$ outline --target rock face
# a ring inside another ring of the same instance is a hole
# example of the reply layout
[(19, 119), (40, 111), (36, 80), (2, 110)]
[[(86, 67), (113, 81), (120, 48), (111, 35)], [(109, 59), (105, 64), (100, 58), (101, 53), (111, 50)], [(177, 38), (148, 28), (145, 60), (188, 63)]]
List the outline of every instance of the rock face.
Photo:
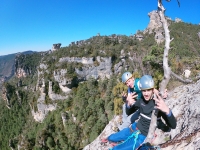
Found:
[(79, 79), (82, 80), (86, 80), (92, 77), (96, 79), (101, 78), (110, 78), (110, 77), (112, 74), (111, 66), (112, 67), (111, 57), (103, 57), (97, 56), (95, 61), (97, 62), (97, 65), (95, 65), (94, 58), (86, 58), (70, 57), (61, 58), (59, 61), (60, 63), (67, 62), (74, 62), (81, 63), (83, 66), (81, 70), (80, 70), (76, 68), (75, 71), (77, 74)]
[(81, 63), (85, 65), (93, 64), (93, 58), (89, 58), (81, 57), (83, 58), (77, 57), (63, 57), (65, 58), (60, 58), (59, 60), (60, 64), (62, 62), (74, 62)]
[(53, 44), (52, 48), (52, 52), (53, 51), (60, 49), (61, 45), (61, 43), (55, 43), (57, 44)]
[(155, 29), (162, 28), (162, 23), (160, 22), (160, 18), (157, 11), (153, 10), (155, 11), (151, 11), (153, 12), (148, 13), (148, 15), (150, 19), (150, 21), (147, 28), (150, 34), (153, 33), (154, 28)]
[[(199, 110), (200, 104), (200, 79), (199, 81), (193, 84), (181, 86), (174, 89), (170, 94), (167, 100), (165, 100), (166, 103), (172, 111), (175, 116), (177, 120), (177, 127), (169, 132), (165, 132), (165, 133), (158, 129), (156, 129), (156, 132), (157, 136), (154, 142), (155, 145), (159, 145), (160, 146), (162, 150), (196, 150), (200, 148), (200, 109)], [(114, 117), (105, 128), (101, 134), (90, 144), (85, 147), (84, 150), (101, 150), (108, 149), (109, 145), (102, 145), (101, 143), (101, 139), (104, 138), (113, 133), (111, 129), (115, 122), (117, 117)]]
[[(177, 128), (174, 130), (170, 132), (171, 136), (172, 139), (164, 146), (168, 146), (164, 149), (192, 149), (196, 149), (200, 148), (200, 126), (199, 128), (200, 120), (200, 108), (199, 110), (200, 104), (200, 80), (194, 84), (183, 86), (177, 87), (171, 94), (170, 99), (165, 102), (172, 108), (172, 110), (177, 120)], [(160, 139), (162, 138), (157, 138)]]
[[(34, 110), (33, 106), (29, 106), (32, 108), (32, 114), (35, 120), (39, 122), (42, 122), (49, 111), (52, 111), (56, 109), (56, 100), (62, 100), (67, 99), (68, 95), (71, 90), (70, 88), (72, 83), (72, 79), (68, 79), (66, 76), (67, 72), (67, 69), (58, 69), (53, 71), (53, 76), (55, 81), (59, 83), (59, 87), (63, 93), (62, 95), (53, 93), (52, 86), (52, 81), (48, 81), (48, 93), (45, 93), (45, 81), (44, 74), (49, 74), (48, 67), (45, 63), (41, 63), (38, 68), (37, 71), (38, 75), (38, 79), (36, 87), (36, 91), (39, 91), (40, 95), (37, 101), (37, 111)], [(75, 62), (80, 63), (83, 65), (82, 70), (76, 69), (75, 70), (76, 73), (80, 81), (81, 80), (86, 80), (90, 78), (91, 77), (96, 79), (101, 78), (110, 78), (110, 75), (112, 75), (112, 69), (111, 71), (112, 64), (111, 59), (110, 57), (106, 58), (101, 57), (97, 56), (95, 61), (94, 60), (94, 58), (86, 58), (70, 57), (60, 58), (59, 63), (71, 62)], [(45, 99), (47, 95), (48, 96), (51, 102), (47, 104)], [(97, 64), (96, 66), (94, 62), (98, 63)]]
[(82, 150), (108, 150), (110, 148), (108, 144), (103, 144), (101, 143), (101, 139), (102, 139), (109, 136), (110, 134), (115, 133), (112, 129), (112, 125), (113, 127), (119, 118), (119, 116), (115, 116), (109, 123), (98, 137), (90, 144), (83, 148), (85, 149)]
[(184, 78), (189, 78), (189, 77), (191, 73), (191, 71), (187, 69), (185, 71), (184, 69), (183, 75), (186, 77)]
[(160, 22), (160, 18), (157, 11), (153, 11), (149, 13), (148, 14), (149, 18), (150, 16), (150, 21), (147, 28), (145, 32), (149, 32), (149, 34), (155, 33), (155, 37), (154, 37), (157, 43), (160, 43), (164, 41), (164, 34), (163, 36), (164, 31), (162, 27), (162, 23)]
[(27, 75), (27, 74), (24, 69), (20, 68), (17, 68), (15, 74), (16, 77), (19, 78), (26, 77)]
[[(37, 83), (38, 87), (37, 85), (37, 90), (41, 91), (40, 92), (40, 95), (38, 99), (37, 100), (37, 110), (35, 110), (33, 106), (30, 105), (32, 115), (35, 120), (35, 121), (39, 122), (43, 122), (43, 121), (50, 110), (51, 111), (56, 110), (57, 103), (56, 105), (56, 103), (46, 104), (45, 99), (46, 94), (44, 93), (45, 85), (44, 79), (38, 81), (41, 81), (41, 83)], [(38, 71), (38, 79), (40, 79), (40, 76), (42, 73)], [(47, 92), (50, 93), (51, 93), (51, 91)], [(47, 67), (42, 66), (45, 68)]]
[(197, 34), (200, 40), (200, 32), (197, 33)]
[(175, 18), (175, 21), (176, 23), (183, 22), (180, 18)]

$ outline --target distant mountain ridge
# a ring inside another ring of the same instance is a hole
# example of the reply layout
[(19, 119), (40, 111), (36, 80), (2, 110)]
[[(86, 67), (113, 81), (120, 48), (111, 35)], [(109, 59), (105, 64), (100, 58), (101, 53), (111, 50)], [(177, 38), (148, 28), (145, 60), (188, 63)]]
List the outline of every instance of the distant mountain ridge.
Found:
[(14, 53), (10, 54), (2, 55), (0, 55), (0, 59), (2, 57), (6, 57), (10, 55), (14, 55), (22, 53), (23, 54), (32, 54), (32, 53), (37, 51), (28, 50), (27, 51)]

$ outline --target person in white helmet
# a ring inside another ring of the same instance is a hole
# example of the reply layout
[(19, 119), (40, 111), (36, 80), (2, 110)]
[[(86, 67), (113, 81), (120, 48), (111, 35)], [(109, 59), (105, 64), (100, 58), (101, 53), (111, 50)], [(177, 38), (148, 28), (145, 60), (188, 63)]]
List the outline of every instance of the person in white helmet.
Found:
[(122, 109), (122, 124), (120, 125), (118, 125), (118, 129), (121, 130), (122, 130), (130, 125), (138, 119), (139, 115), (139, 110), (134, 110), (136, 111), (129, 115), (126, 114), (126, 107), (129, 107), (128, 103), (132, 101), (134, 102), (135, 101), (138, 99), (140, 99), (142, 95), (141, 91), (139, 87), (139, 78), (134, 78), (132, 74), (129, 72), (124, 72), (122, 76), (122, 83), (124, 83), (128, 88), (127, 94), (123, 92), (122, 97), (122, 99), (124, 102)]
[[(149, 75), (145, 75), (140, 78), (139, 86), (142, 92), (142, 97), (136, 101), (135, 102), (129, 101), (128, 105), (130, 106), (126, 108), (126, 112), (129, 116), (133, 112), (138, 109), (140, 110), (140, 117), (137, 122), (133, 123), (130, 127), (125, 128), (122, 130), (116, 133), (112, 134), (108, 137), (106, 138), (109, 142), (113, 142), (117, 144), (112, 148), (110, 149), (115, 150), (131, 150), (139, 148), (145, 140), (148, 133), (151, 121), (151, 118), (152, 112), (155, 108), (155, 106), (159, 110), (158, 113), (158, 117), (162, 117), (165, 121), (166, 125), (167, 126), (171, 129), (175, 129), (176, 127), (176, 120), (171, 110), (165, 103), (162, 97), (159, 96), (158, 92), (154, 92), (154, 83), (153, 78)], [(157, 127), (158, 127), (160, 122), (157, 122)], [(165, 129), (159, 128), (165, 132)], [(153, 97), (155, 93), (156, 97)], [(157, 102), (155, 105), (155, 100)], [(120, 144), (117, 142), (121, 142)]]

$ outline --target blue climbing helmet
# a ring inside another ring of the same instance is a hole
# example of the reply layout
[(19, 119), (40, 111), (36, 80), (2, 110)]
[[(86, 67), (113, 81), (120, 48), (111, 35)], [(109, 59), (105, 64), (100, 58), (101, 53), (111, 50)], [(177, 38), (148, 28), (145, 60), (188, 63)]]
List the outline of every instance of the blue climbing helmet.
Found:
[(145, 75), (141, 77), (139, 82), (139, 86), (141, 90), (145, 90), (154, 88), (154, 81), (152, 77), (153, 76), (147, 75)]
[(129, 72), (125, 72), (124, 74), (123, 72), (122, 79), (122, 83), (124, 83), (125, 84), (127, 80), (131, 78), (132, 76), (133, 75)]

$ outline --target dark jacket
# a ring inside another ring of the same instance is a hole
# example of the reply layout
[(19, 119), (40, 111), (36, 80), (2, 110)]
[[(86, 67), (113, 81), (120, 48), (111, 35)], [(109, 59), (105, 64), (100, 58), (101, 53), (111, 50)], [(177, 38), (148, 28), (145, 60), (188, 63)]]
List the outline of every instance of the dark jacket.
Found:
[[(144, 98), (140, 98), (142, 99), (137, 100), (134, 105), (129, 108), (130, 107), (126, 107), (126, 111), (127, 115), (129, 115), (136, 111), (135, 110), (139, 109), (140, 111), (140, 119), (138, 120), (137, 127), (143, 135), (147, 136), (148, 133), (151, 120), (152, 111), (154, 110), (155, 105), (155, 101), (151, 99), (152, 100), (146, 101), (145, 102)], [(158, 117), (162, 117), (165, 121), (168, 127), (175, 129), (176, 127), (176, 120), (173, 114), (170, 109), (170, 114), (168, 115), (160, 111), (158, 113)]]

